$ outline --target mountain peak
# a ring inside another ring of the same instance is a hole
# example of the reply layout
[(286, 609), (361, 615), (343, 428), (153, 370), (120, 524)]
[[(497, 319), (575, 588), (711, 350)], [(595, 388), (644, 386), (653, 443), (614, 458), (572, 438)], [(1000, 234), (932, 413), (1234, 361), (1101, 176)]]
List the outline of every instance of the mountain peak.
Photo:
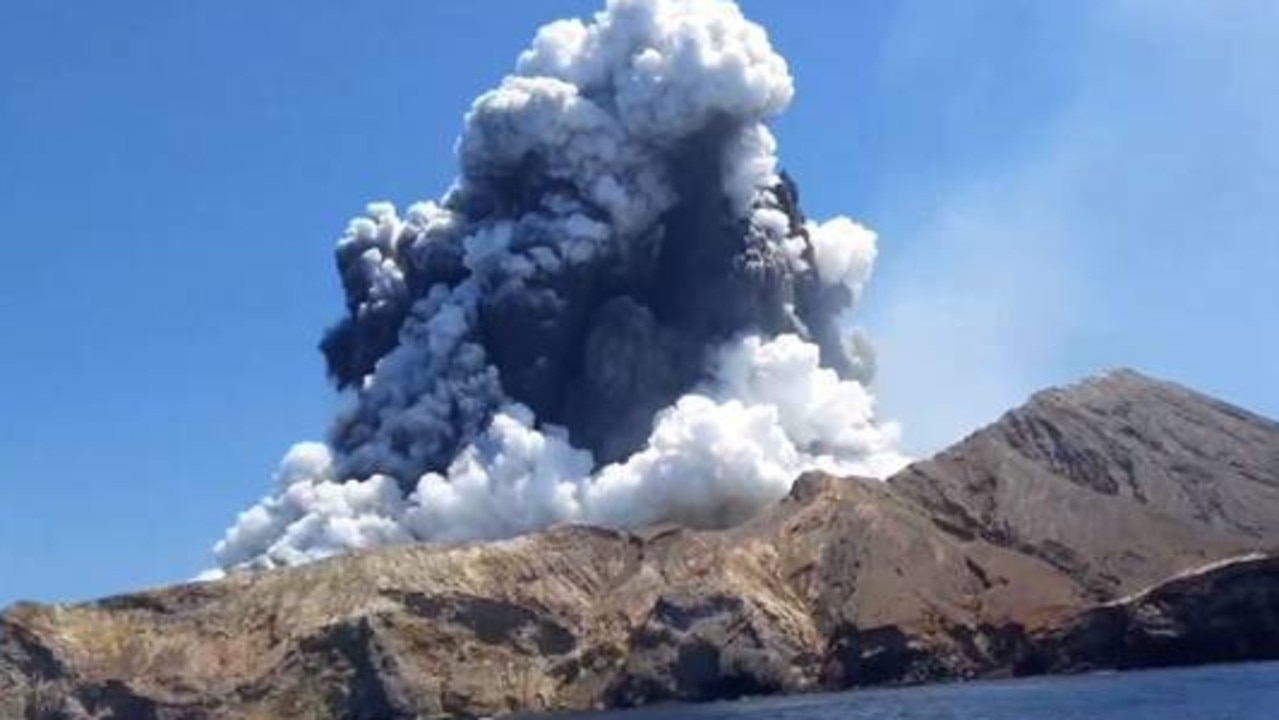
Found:
[[(1127, 367), (1119, 367), (1099, 372), (1072, 383), (1047, 388), (1034, 393), (1023, 407), (1015, 408), (1011, 412), (1032, 408), (1045, 404), (1065, 404), (1079, 406), (1099, 406), (1126, 404), (1138, 399), (1147, 399), (1152, 396), (1169, 398), (1175, 396), (1196, 395), (1192, 391), (1175, 383), (1153, 377)], [(1199, 396), (1206, 400), (1211, 400), (1205, 396)]]
[(1099, 596), (1134, 590), (1197, 558), (1251, 549), (1268, 539), (1279, 538), (1279, 423), (1178, 385), (1120, 368), (1033, 395), (1028, 402), (931, 459), (909, 466), (890, 481), (895, 487), (960, 524), (1009, 544), (1027, 548), (1073, 575)]

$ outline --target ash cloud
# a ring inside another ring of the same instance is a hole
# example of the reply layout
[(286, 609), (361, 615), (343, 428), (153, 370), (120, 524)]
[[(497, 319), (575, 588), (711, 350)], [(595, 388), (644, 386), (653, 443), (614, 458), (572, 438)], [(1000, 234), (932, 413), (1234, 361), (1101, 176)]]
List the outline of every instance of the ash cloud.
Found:
[(777, 144), (766, 124), (789, 105), (794, 87), (785, 61), (734, 4), (717, 0), (613, 0), (589, 21), (563, 20), (543, 26), (508, 78), (473, 103), (456, 146), (461, 173), (443, 197), (399, 211), (389, 203), (372, 203), (337, 242), (336, 259), (346, 296), (346, 314), (321, 343), (333, 381), (353, 396), (324, 443), (300, 443), (281, 462), (274, 491), (239, 517), (215, 551), (220, 565), (270, 567), (385, 543), (503, 537), (563, 521), (626, 526), (669, 520), (703, 528), (737, 523), (784, 494), (797, 474), (810, 468), (881, 476), (901, 466), (894, 425), (877, 423), (867, 384), (874, 363), (868, 345), (852, 328), (850, 313), (872, 271), (876, 235), (845, 217), (817, 223), (802, 216), (795, 184), (778, 171)]

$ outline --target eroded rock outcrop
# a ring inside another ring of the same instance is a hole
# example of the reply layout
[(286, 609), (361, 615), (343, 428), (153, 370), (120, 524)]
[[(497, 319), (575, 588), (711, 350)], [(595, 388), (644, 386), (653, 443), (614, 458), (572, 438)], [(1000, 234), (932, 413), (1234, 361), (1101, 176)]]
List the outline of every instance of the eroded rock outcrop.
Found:
[(1255, 554), (1219, 562), (1181, 574), (1136, 595), (1092, 608), (1035, 639), (1034, 650), (1023, 658), (1019, 672), (1066, 672), (1101, 669), (1131, 669), (1279, 658), (1279, 555)]

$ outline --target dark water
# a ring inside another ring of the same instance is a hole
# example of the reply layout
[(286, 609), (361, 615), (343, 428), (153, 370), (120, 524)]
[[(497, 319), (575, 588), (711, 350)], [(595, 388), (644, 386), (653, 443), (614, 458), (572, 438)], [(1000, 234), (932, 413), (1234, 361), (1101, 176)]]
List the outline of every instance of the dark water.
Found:
[(1089, 720), (1279, 720), (1279, 663), (1006, 681), (888, 690), (870, 690), (834, 695), (807, 696), (621, 712), (557, 716), (582, 720)]

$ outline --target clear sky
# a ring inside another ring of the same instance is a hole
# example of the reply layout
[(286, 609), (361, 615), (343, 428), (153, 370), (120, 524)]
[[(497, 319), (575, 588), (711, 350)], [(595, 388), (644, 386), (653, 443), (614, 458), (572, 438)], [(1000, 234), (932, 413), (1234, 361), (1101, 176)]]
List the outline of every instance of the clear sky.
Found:
[[(315, 341), (342, 310), (330, 252), (347, 219), (376, 198), (404, 203), (439, 195), (453, 175), (452, 143), (471, 98), (498, 81), (542, 21), (594, 10), (595, 2), (309, 2), (78, 3), (8, 0), (0, 6), (0, 469), (0, 601), (77, 599), (190, 577), (212, 563), (209, 549), (237, 513), (265, 492), (279, 455), (295, 440), (320, 438), (338, 398), (327, 386)], [(881, 232), (880, 263), (862, 312), (880, 347), (882, 414), (903, 422), (908, 448), (925, 453), (990, 420), (1037, 388), (1123, 364), (1186, 383), (1273, 416), (1279, 415), (1279, 236), (1279, 4), (1268, 0), (1063, 2), (1028, 0), (754, 2), (742, 3), (791, 62), (799, 95), (777, 127), (783, 164), (796, 177), (809, 215), (850, 214)]]

